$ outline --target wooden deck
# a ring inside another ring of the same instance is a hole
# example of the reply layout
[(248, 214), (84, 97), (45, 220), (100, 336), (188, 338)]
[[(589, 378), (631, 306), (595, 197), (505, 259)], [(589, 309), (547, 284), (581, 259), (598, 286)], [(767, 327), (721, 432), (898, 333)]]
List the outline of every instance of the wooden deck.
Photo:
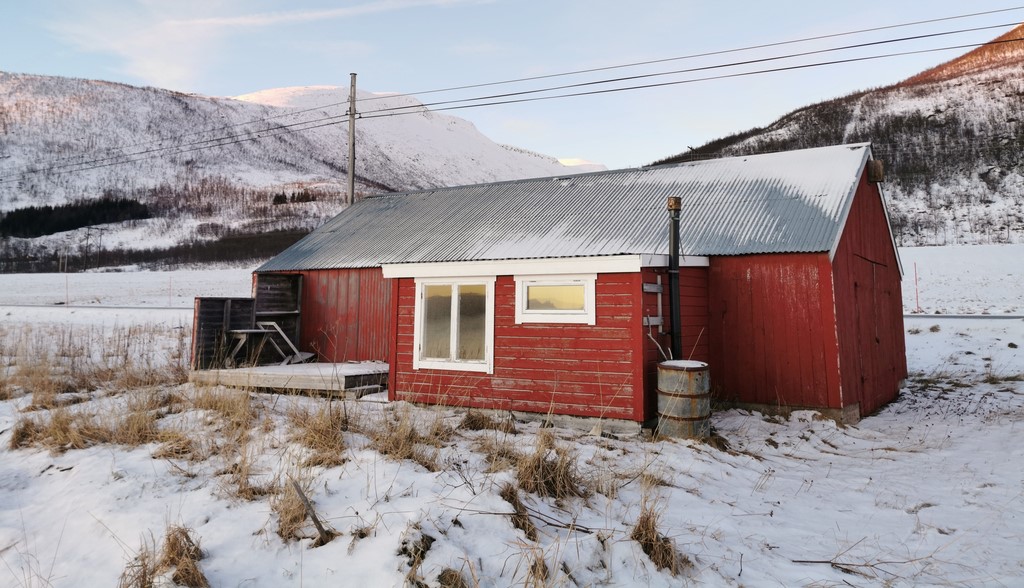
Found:
[(378, 392), (386, 385), (389, 365), (382, 362), (360, 362), (356, 363), (315, 363), (250, 367), (244, 368), (197, 370), (190, 373), (189, 380), (195, 384), (216, 385), (244, 388), (265, 389), (277, 391), (293, 391), (316, 392), (334, 396), (349, 396), (358, 398), (366, 394)]

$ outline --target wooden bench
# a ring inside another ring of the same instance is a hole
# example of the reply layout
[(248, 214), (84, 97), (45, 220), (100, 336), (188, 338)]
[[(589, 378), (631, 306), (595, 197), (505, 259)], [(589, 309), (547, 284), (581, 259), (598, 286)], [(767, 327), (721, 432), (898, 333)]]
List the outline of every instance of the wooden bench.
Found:
[[(268, 342), (281, 359), (280, 365), (286, 365), (294, 363), (303, 363), (315, 355), (309, 352), (301, 352), (275, 321), (257, 321), (256, 328), (236, 329), (227, 331), (226, 335), (236, 341), (225, 358), (225, 367), (234, 367), (236, 363), (236, 356), (251, 338), (256, 339), (255, 354), (257, 358)], [(273, 338), (275, 334), (281, 337), (292, 353), (286, 353)]]

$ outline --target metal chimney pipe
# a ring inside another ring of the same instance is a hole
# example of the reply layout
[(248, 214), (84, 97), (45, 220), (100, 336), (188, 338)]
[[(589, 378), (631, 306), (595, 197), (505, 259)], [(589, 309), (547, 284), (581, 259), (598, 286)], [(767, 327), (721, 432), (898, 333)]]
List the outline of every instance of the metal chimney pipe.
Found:
[(680, 304), (679, 262), (679, 224), (681, 208), (681, 198), (677, 196), (669, 196), (667, 206), (670, 217), (669, 246), (669, 288), (671, 331), (671, 345), (672, 359), (682, 359), (682, 330)]

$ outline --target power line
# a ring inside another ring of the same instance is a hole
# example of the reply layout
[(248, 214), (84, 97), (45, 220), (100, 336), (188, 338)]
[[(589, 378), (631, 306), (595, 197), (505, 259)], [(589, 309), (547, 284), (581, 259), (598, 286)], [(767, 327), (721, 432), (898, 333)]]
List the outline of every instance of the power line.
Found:
[[(915, 40), (1000, 28), (1023, 24), (1020, 22), (1003, 24), (912, 36), (843, 46), (755, 59), (669, 71), (644, 74), (583, 82), (558, 86), (463, 99), (426, 103), (416, 106), (431, 107), (467, 102), (487, 100), (534, 94), (558, 90), (583, 87), (688, 73), (755, 64), (840, 51)], [(389, 109), (384, 109), (374, 112), (399, 111), (414, 107), (394, 107)], [(437, 108), (431, 110), (446, 110)]]
[[(92, 162), (86, 167), (68, 166), (76, 169), (49, 168), (29, 170), (7, 178), (22, 177), (28, 174), (53, 173), (60, 175), (138, 162), (163, 156), (171, 156), (262, 139), (288, 133), (315, 129), (347, 122), (347, 117), (339, 116), (299, 122), (257, 132), (253, 137), (251, 133), (216, 138), (177, 146), (154, 149), (128, 154), (131, 159), (108, 158)], [(977, 44), (970, 44), (851, 58), (720, 75), (658, 83), (527, 98), (500, 100), (483, 103), (435, 108), (434, 112), (520, 103), (630, 91), (684, 84), (812, 68), (879, 59), (1013, 42), (1018, 42), (1024, 39), (1016, 38)], [(416, 111), (380, 112), (359, 117), (368, 119), (407, 115), (422, 112), (418, 106)]]
[[(176, 135), (172, 135), (146, 141), (117, 146), (103, 148), (100, 152), (112, 152), (116, 150), (121, 151), (123, 157), (125, 149), (174, 141), (215, 131), (226, 130), (259, 123), (268, 123), (273, 120), (290, 117), (317, 110), (325, 110), (328, 105), (302, 109), (231, 124), (207, 128)], [(79, 155), (51, 160), (52, 163), (84, 157), (84, 155)], [(258, 106), (267, 107), (267, 105), (249, 103)], [(75, 162), (67, 165), (77, 165)], [(110, 158), (119, 157), (115, 155)], [(167, 148), (174, 148), (174, 145)]]
[[(345, 123), (348, 119), (344, 117), (328, 117), (329, 119), (342, 118), (342, 119), (297, 129), (292, 127), (318, 121), (306, 121), (289, 125), (285, 125), (264, 131), (259, 131), (247, 134), (256, 136), (235, 135), (200, 141), (189, 144), (154, 149), (128, 154), (122, 157), (129, 158), (142, 155), (133, 159), (107, 158), (81, 164), (71, 164), (63, 166), (63, 168), (75, 167), (75, 169), (63, 169), (59, 167), (40, 169), (30, 169), (5, 178), (0, 178), (0, 183), (18, 181), (13, 178), (22, 178), (26, 175), (45, 173), (57, 175), (62, 175), (81, 172), (134, 163), (166, 156), (171, 157), (177, 155), (248, 142), (295, 132), (315, 129)], [(90, 164), (86, 167), (75, 166)], [(172, 149), (176, 150), (164, 153)]]
[[(1024, 37), (976, 44), (968, 44), (928, 49), (852, 58), (744, 72), (641, 85), (539, 97), (508, 100), (479, 104), (473, 104), (440, 108), (432, 111), (441, 111), (465, 109), (478, 107), (510, 104), (611, 93), (677, 85), (692, 83), (789, 71), (858, 62), (952, 50), (979, 47), (989, 45), (1024, 41)], [(376, 118), (376, 116), (370, 115), (362, 118)], [(406, 113), (391, 113), (392, 116)]]
[[(62, 173), (69, 168), (77, 168), (84, 165), (101, 164), (113, 161), (112, 165), (134, 161), (141, 161), (141, 159), (124, 162), (118, 162), (121, 158), (178, 150), (183, 148), (201, 146), (196, 149), (185, 149), (181, 151), (173, 151), (170, 155), (233, 144), (273, 136), (279, 133), (259, 135), (263, 133), (292, 129), (296, 131), (308, 130), (308, 128), (297, 128), (303, 125), (330, 120), (336, 121), (329, 124), (337, 124), (348, 120), (347, 115), (340, 115), (276, 126), (266, 129), (250, 131), (240, 134), (223, 136), (180, 144), (165, 146), (88, 161), (70, 163), (43, 168), (32, 169), (19, 175), (26, 173), (34, 173), (53, 172)], [(95, 165), (97, 166), (69, 170), (73, 171), (82, 171), (104, 167), (109, 167), (109, 165)], [(0, 183), (5, 179), (14, 176), (0, 176)], [(216, 143), (211, 145), (202, 146), (209, 143)], [(224, 144), (220, 141), (230, 141)], [(309, 128), (318, 128), (324, 125)]]
[[(413, 92), (363, 98), (356, 102), (367, 102), (398, 97), (409, 97), (541, 80), (643, 66), (783, 46), (881, 31), (1023, 10), (1024, 6), (1012, 7), (908, 22), (762, 44), (686, 55), (549, 74)], [(122, 153), (109, 158), (129, 156), (123, 150), (153, 144), (176, 141), (210, 132), (232, 129), (298, 115), (344, 105), (346, 102), (336, 102), (218, 127), (211, 127), (197, 131), (121, 146), (105, 148), (102, 152), (108, 153), (118, 150)], [(463, 100), (452, 100), (433, 104), (447, 104), (475, 100), (484, 100), (515, 95), (511, 93)], [(573, 87), (578, 85), (567, 85), (559, 87), (532, 91), (533, 93)], [(50, 163), (57, 163), (67, 159), (80, 159), (85, 156), (80, 155), (67, 158), (51, 160)], [(79, 161), (68, 165), (87, 165), (93, 161)], [(588, 84), (610, 83), (603, 81), (595, 81)], [(965, 30), (979, 30), (1006, 25)], [(679, 70), (678, 74), (692, 70)], [(177, 148), (176, 144), (167, 149)], [(668, 73), (651, 75), (670, 75)]]
[[(755, 75), (925, 53), (975, 47), (997, 43), (1021, 41), (1016, 39), (974, 44), (970, 44), (829, 61), (674, 81), (538, 97), (497, 100), (503, 98), (587, 86), (732, 67), (896, 42), (1009, 26), (1005, 24), (857, 44), (848, 46), (668, 72), (663, 72), (603, 80), (483, 97), (391, 108), (359, 116), (368, 119), (419, 113), (431, 106), (442, 106), (431, 111), (445, 111), (611, 93)], [(0, 176), (0, 183), (38, 173), (55, 173), (59, 175), (137, 162), (161, 156), (170, 156), (267, 138), (287, 133), (309, 130), (347, 122), (347, 115), (339, 115), (275, 126), (271, 128), (151, 149), (94, 160), (40, 168), (32, 168), (6, 176)], [(463, 102), (489, 100), (491, 101), (455, 106), (444, 106)], [(317, 107), (308, 110), (319, 110), (324, 107)], [(241, 124), (224, 128), (232, 128)]]
[(619, 69), (735, 53), (828, 39), (907, 27), (1014, 11), (1024, 10), (1024, 5), (1015, 7), (937, 18), (829, 34), (801, 38), (790, 40), (694, 54), (585, 69), (498, 81), (474, 84), (402, 94), (395, 94), (387, 97), (404, 96), (419, 96), (436, 93), (532, 81)]

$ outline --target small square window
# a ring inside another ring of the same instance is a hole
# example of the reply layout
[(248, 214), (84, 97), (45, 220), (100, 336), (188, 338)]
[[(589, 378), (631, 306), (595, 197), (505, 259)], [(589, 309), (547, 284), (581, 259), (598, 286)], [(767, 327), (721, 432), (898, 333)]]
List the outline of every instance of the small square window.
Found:
[(516, 276), (516, 323), (562, 323), (595, 324), (595, 290), (596, 274), (584, 275), (532, 276)]
[(563, 311), (585, 311), (585, 286), (581, 283), (551, 285), (539, 284), (526, 284), (526, 311), (542, 310)]

